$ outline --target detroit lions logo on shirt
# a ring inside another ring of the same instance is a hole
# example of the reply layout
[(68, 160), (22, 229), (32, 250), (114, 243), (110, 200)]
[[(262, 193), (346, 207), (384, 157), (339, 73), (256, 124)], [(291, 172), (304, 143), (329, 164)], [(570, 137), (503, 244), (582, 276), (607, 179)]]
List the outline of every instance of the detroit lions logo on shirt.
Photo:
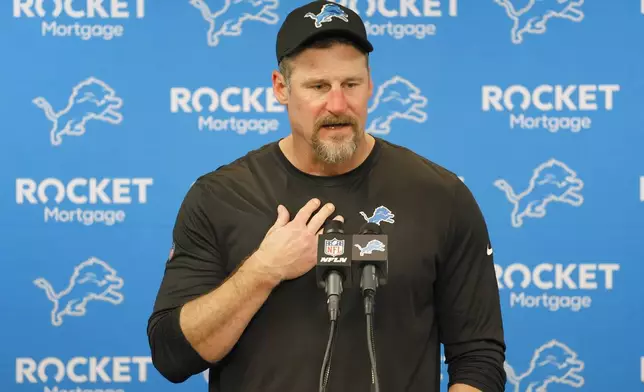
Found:
[(393, 223), (395, 222), (393, 219), (395, 215), (388, 208), (384, 206), (378, 206), (375, 210), (371, 216), (367, 216), (365, 212), (361, 211), (359, 212), (368, 223), (374, 223), (380, 225), (381, 222)]
[(334, 17), (339, 19), (345, 22), (348, 22), (348, 15), (338, 6), (334, 4), (325, 4), (322, 8), (319, 14), (315, 14), (311, 12), (307, 13), (304, 17), (313, 19), (315, 22), (315, 27), (318, 28), (322, 27), (322, 23), (331, 22)]

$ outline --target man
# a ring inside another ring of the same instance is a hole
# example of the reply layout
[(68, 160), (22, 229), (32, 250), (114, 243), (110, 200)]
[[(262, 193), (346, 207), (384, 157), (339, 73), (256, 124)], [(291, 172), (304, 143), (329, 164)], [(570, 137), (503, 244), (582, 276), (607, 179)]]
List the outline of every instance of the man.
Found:
[[(308, 392), (317, 390), (329, 329), (325, 291), (317, 287), (315, 273), (317, 238), (326, 220), (343, 220), (346, 233), (357, 233), (366, 222), (377, 223), (388, 236), (389, 256), (388, 283), (378, 289), (374, 326), (380, 390), (388, 392), (438, 392), (440, 377), (440, 343), (444, 343), (450, 392), (503, 391), (505, 380), (503, 367), (505, 348), (501, 314), (490, 242), (485, 221), (471, 193), (455, 174), (404, 148), (365, 133), (367, 106), (373, 90), (367, 55), (373, 50), (359, 16), (347, 8), (319, 0), (290, 12), (277, 36), (277, 56), (280, 72), (273, 72), (274, 96), (287, 107), (292, 132), (289, 136), (266, 145), (196, 180), (181, 205), (173, 233), (173, 248), (147, 329), (154, 364), (163, 376), (176, 383), (209, 369), (209, 392)], [(371, 371), (361, 293), (358, 288), (344, 290), (327, 390), (335, 392), (365, 392), (371, 389)]]

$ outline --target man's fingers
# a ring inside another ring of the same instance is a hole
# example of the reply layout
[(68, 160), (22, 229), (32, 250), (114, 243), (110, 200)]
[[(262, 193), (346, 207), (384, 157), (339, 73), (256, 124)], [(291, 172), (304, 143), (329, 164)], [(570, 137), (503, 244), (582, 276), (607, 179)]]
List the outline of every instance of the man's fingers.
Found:
[(308, 202), (301, 208), (296, 215), (293, 220), (294, 223), (305, 225), (309, 218), (312, 214), (320, 205), (320, 199), (314, 198)]
[(289, 220), (289, 213), (287, 209), (283, 205), (279, 205), (278, 208), (278, 216), (276, 220), (276, 226), (283, 226), (287, 224)]
[(274, 231), (274, 230), (287, 224), (289, 220), (289, 215), (288, 211), (284, 206), (280, 204), (277, 208), (277, 212), (278, 214), (276, 219), (274, 223), (268, 231), (267, 234), (269, 234)]
[(322, 226), (327, 219), (335, 210), (335, 206), (331, 203), (327, 203), (312, 217), (307, 226), (310, 232), (313, 233), (317, 232)]

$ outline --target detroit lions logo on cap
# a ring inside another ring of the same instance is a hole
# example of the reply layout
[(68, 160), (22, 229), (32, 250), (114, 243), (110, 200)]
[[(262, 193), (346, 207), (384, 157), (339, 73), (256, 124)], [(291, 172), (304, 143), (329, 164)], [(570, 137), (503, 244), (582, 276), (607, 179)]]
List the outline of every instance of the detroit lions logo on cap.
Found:
[(304, 15), (305, 18), (312, 18), (315, 22), (315, 27), (318, 28), (322, 27), (322, 23), (331, 22), (334, 17), (339, 19), (345, 22), (348, 22), (348, 16), (338, 5), (334, 4), (325, 4), (322, 8), (319, 14), (315, 14), (311, 12)]

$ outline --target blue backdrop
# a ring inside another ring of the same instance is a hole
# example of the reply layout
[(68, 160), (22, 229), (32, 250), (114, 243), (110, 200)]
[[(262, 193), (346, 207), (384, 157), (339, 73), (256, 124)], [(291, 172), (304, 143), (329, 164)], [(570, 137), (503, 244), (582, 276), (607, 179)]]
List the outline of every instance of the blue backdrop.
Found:
[[(3, 343), (0, 353), (0, 391), (32, 391), (206, 391), (205, 377), (197, 376), (180, 386), (167, 383), (150, 364), (145, 327), (171, 245), (171, 231), (179, 204), (194, 179), (290, 131), (285, 111), (272, 97), (270, 73), (274, 68), (275, 35), (287, 12), (303, 1), (182, 0), (178, 1), (122, 0), (5, 0), (0, 2), (1, 108), (4, 128), (0, 158), (0, 258), (7, 268), (0, 278)], [(625, 391), (644, 390), (644, 253), (641, 236), (644, 232), (643, 71), (644, 5), (635, 0), (344, 0), (364, 18), (376, 49), (372, 57), (375, 92), (370, 109), (369, 132), (405, 146), (459, 174), (480, 203), (491, 232), (506, 329), (508, 392)], [(397, 94), (410, 99), (397, 106), (384, 98)]]

